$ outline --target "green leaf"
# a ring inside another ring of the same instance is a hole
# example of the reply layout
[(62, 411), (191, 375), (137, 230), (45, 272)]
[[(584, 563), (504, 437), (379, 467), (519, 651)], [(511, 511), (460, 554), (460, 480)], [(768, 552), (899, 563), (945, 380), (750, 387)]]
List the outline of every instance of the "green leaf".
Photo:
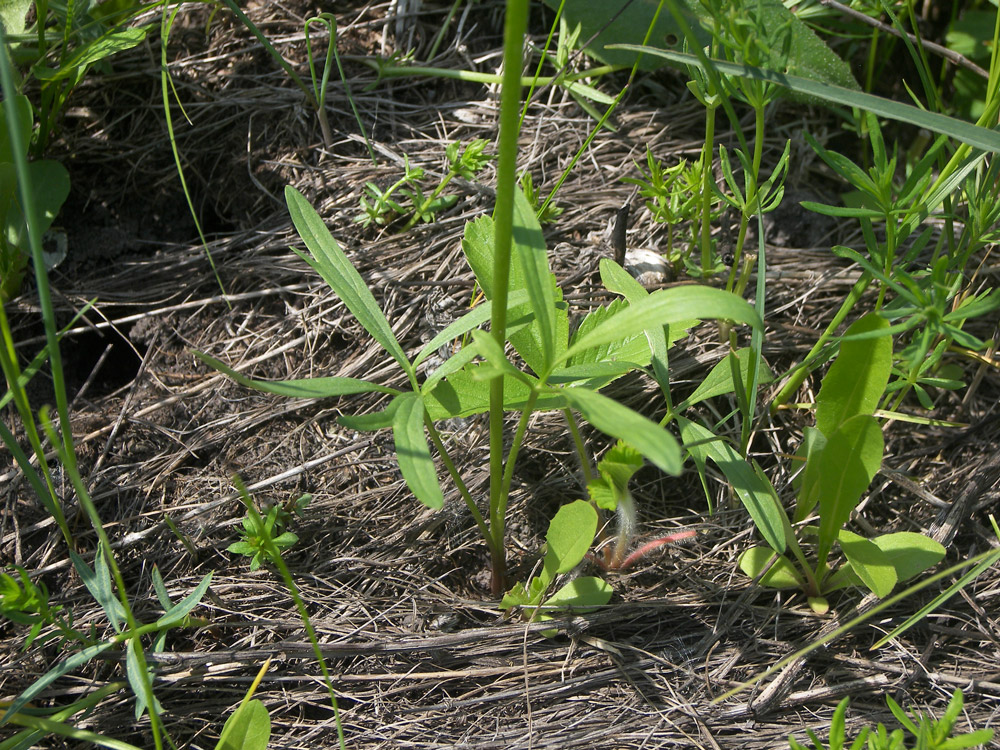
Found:
[(568, 572), (577, 566), (583, 559), (592, 544), (597, 528), (598, 521), (597, 512), (591, 504), (583, 500), (578, 500), (560, 507), (550, 522), (546, 537), (547, 547), (543, 565), (543, 569), (549, 582), (557, 575)]
[(602, 606), (608, 603), (613, 593), (612, 587), (605, 580), (595, 577), (584, 576), (576, 578), (567, 583), (546, 600), (543, 606), (543, 610), (565, 609), (571, 608), (575, 611), (586, 611), (592, 608)]
[(912, 578), (937, 564), (946, 554), (945, 548), (938, 542), (922, 534), (911, 532), (895, 532), (877, 537), (871, 540), (885, 555), (894, 568), (899, 582), (903, 582)]
[(25, 18), (32, 4), (32, 0), (3, 0), (0, 4), (0, 22), (2, 24), (5, 37), (20, 35), (25, 31)]
[(710, 458), (725, 475), (737, 496), (744, 505), (761, 535), (774, 552), (781, 554), (786, 550), (785, 530), (787, 519), (772, 485), (761, 472), (751, 465), (726, 441), (720, 438), (703, 426), (679, 416), (676, 421), (686, 450), (701, 463)]
[(95, 600), (101, 607), (116, 632), (121, 632), (122, 625), (127, 619), (123, 605), (114, 593), (110, 572), (105, 558), (103, 545), (99, 545), (95, 557), (93, 571), (79, 555), (72, 550), (68, 551), (75, 570)]
[[(805, 583), (792, 563), (783, 555), (779, 555), (774, 563), (760, 580), (760, 584), (774, 589), (796, 589), (803, 588)], [(776, 553), (769, 547), (755, 546), (742, 553), (738, 563), (740, 568), (749, 578), (754, 579), (764, 571)]]
[(412, 369), (388, 322), (362, 278), (343, 252), (316, 211), (302, 195), (290, 185), (285, 187), (285, 197), (289, 212), (296, 229), (313, 258), (299, 255), (319, 273), (371, 336), (389, 353), (406, 372), (410, 373)]
[[(640, 366), (647, 366), (651, 357), (650, 347), (645, 335), (640, 332), (628, 337), (611, 341), (599, 346), (580, 351), (568, 359), (565, 368), (556, 372), (561, 373), (581, 365), (622, 361)], [(628, 302), (623, 299), (615, 299), (609, 305), (597, 307), (585, 316), (573, 336), (573, 341), (583, 338), (596, 327), (628, 307)], [(685, 334), (681, 330), (680, 337)], [(557, 382), (551, 378), (549, 382)]]
[(243, 386), (259, 391), (292, 398), (323, 398), (371, 392), (377, 392), (389, 394), (399, 394), (397, 390), (359, 379), (344, 377), (324, 377), (279, 381), (258, 380), (250, 378), (234, 370), (215, 358), (196, 351), (192, 353), (199, 359)]
[[(821, 485), (818, 480), (821, 462), (813, 459), (813, 454), (817, 455), (826, 446), (826, 438), (820, 431), (813, 427), (806, 426), (803, 430), (803, 441), (795, 455), (806, 462), (801, 472), (794, 477), (792, 483), (793, 487), (798, 494), (798, 500), (794, 517), (796, 523), (803, 521), (813, 509), (819, 500), (819, 492)], [(810, 488), (810, 494), (805, 493), (801, 490), (807, 484)]]
[[(451, 374), (443, 381), (437, 383), (431, 392), (424, 395), (425, 408), (433, 421), (457, 417), (466, 417), (488, 411), (490, 386), (488, 380), (480, 372), (485, 365), (472, 364), (455, 373)], [(519, 411), (526, 405), (532, 389), (520, 380), (512, 378), (504, 378), (504, 410), (509, 411)], [(564, 408), (566, 403), (561, 394), (543, 394), (538, 397), (534, 409), (540, 411)]]
[(266, 750), (270, 735), (271, 725), (267, 709), (259, 699), (254, 699), (240, 705), (227, 720), (215, 750)]
[(840, 352), (824, 378), (816, 402), (816, 427), (827, 437), (848, 419), (859, 414), (870, 415), (874, 413), (885, 390), (892, 368), (892, 337), (888, 335), (857, 339), (848, 338), (857, 335), (885, 331), (889, 328), (889, 322), (875, 313), (869, 313), (849, 327), (840, 346)]
[(125, 643), (126, 667), (126, 676), (135, 697), (135, 703), (134, 716), (138, 721), (152, 701), (156, 714), (162, 714), (162, 707), (150, 689), (153, 678), (151, 672), (147, 667), (145, 676), (139, 661), (138, 652), (142, 647), (137, 638), (130, 638)]
[(209, 572), (202, 579), (192, 592), (177, 604), (173, 606), (155, 622), (157, 628), (164, 629), (180, 625), (188, 614), (198, 605), (210, 586), (213, 573)]
[(887, 596), (893, 589), (897, 581), (896, 571), (886, 555), (872, 542), (843, 528), (838, 535), (840, 546), (853, 571), (870, 591), (880, 598)]
[[(513, 241), (517, 258), (521, 268), (532, 311), (538, 324), (542, 355), (541, 365), (544, 372), (549, 369), (558, 351), (556, 315), (557, 315), (554, 278), (549, 269), (545, 241), (534, 211), (519, 187), (514, 192)], [(564, 338), (561, 349), (565, 348)]]
[(604, 456), (598, 464), (598, 470), (601, 475), (613, 482), (614, 486), (622, 490), (626, 489), (628, 484), (632, 477), (644, 464), (641, 453), (624, 441), (618, 441)]
[[(462, 244), (463, 250), (480, 286), (488, 299), (494, 298), (493, 270), (494, 242), (494, 226), (491, 217), (484, 216), (472, 222), (467, 223)], [(508, 331), (508, 339), (526, 364), (537, 374), (546, 371), (544, 335), (540, 321), (535, 317), (528, 326), (516, 332)], [(549, 291), (540, 291), (541, 296), (553, 298), (554, 311), (552, 315), (554, 330), (555, 351), (560, 354), (565, 348), (568, 337), (568, 316), (562, 301), (562, 294), (553, 275), (548, 273)], [(524, 262), (521, 258), (522, 252), (535, 252), (529, 248), (523, 251), (518, 241), (512, 244), (508, 288), (509, 296), (522, 291), (528, 294), (528, 283), (524, 271)], [(508, 305), (508, 319), (524, 318), (534, 312), (530, 302), (520, 305)], [(523, 231), (521, 237), (529, 241), (532, 232)], [(529, 258), (527, 263), (532, 264), (538, 262)]]
[(398, 405), (393, 418), (393, 433), (397, 458), (400, 470), (408, 486), (420, 502), (432, 509), (437, 509), (443, 506), (444, 499), (424, 432), (424, 407), (423, 402), (418, 393), (406, 393), (398, 397)]
[(611, 436), (628, 442), (652, 463), (665, 472), (676, 476), (680, 473), (682, 466), (681, 451), (676, 439), (666, 430), (654, 422), (611, 399), (599, 393), (582, 388), (563, 388), (560, 392), (571, 405), (580, 412), (594, 427)]
[[(750, 382), (751, 369), (754, 363), (752, 349), (744, 348), (728, 355), (716, 364), (695, 390), (676, 410), (680, 411), (709, 398), (732, 393), (735, 389), (732, 361), (733, 356), (737, 360), (743, 383)], [(758, 373), (758, 384), (765, 384), (773, 381), (773, 372), (764, 364), (762, 368)]]
[[(739, 65), (719, 60), (709, 60), (719, 74), (750, 78), (777, 84), (794, 92), (835, 104), (865, 110), (880, 116), (950, 136), (972, 147), (986, 151), (1000, 152), (1000, 132), (966, 122), (959, 119), (840, 86), (746, 65)], [(683, 66), (703, 67), (701, 61), (694, 55), (634, 45), (621, 45), (619, 48), (661, 57)]]
[(823, 564), (839, 533), (881, 465), (884, 447), (883, 437), (879, 424), (873, 417), (861, 414), (848, 419), (829, 436), (825, 447), (809, 459), (819, 462), (818, 470), (805, 476), (803, 480), (802, 493), (807, 497), (819, 496), (818, 560)]
[(398, 396), (389, 401), (385, 408), (379, 411), (363, 415), (342, 415), (337, 418), (337, 423), (347, 428), (362, 431), (374, 431), (391, 427), (393, 422), (395, 411), (398, 406)]
[(623, 340), (653, 326), (689, 324), (690, 320), (724, 319), (759, 327), (762, 323), (754, 308), (736, 295), (723, 290), (697, 285), (687, 285), (655, 291), (643, 299), (632, 302), (629, 307), (600, 324), (583, 336), (576, 339), (563, 356), (566, 360), (582, 351), (618, 340)]

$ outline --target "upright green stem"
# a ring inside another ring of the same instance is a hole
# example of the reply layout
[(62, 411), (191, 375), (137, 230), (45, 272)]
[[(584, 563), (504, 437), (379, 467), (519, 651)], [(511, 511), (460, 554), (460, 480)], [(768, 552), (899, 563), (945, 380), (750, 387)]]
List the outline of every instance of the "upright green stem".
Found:
[(790, 371), (787, 380), (776, 395), (771, 405), (772, 411), (787, 402), (792, 395), (801, 385), (807, 376), (818, 355), (828, 342), (873, 280), (869, 274), (865, 271), (848, 294), (837, 313), (820, 337), (803, 360)]
[(711, 189), (711, 182), (713, 178), (712, 167), (714, 151), (715, 106), (709, 105), (706, 110), (705, 142), (702, 155), (702, 191), (701, 200), (702, 204), (701, 243), (701, 260), (702, 274), (707, 277), (712, 267), (711, 236), (711, 206), (713, 193)]
[[(495, 234), (493, 279), (494, 297), (492, 301), (491, 332), (500, 347), (506, 344), (507, 305), (513, 230), (513, 207), (516, 184), (516, 165), (521, 85), (522, 49), (528, 16), (528, 0), (508, 0), (505, 19), (503, 65), (498, 156), (497, 198), (494, 216)], [(496, 549), (493, 550), (491, 589), (494, 596), (499, 596), (505, 589), (506, 565), (504, 548), (504, 519), (496, 514), (503, 504), (503, 467), (504, 379), (502, 375), (491, 381), (490, 396), (490, 504), (491, 530)]]
[[(754, 148), (750, 189), (745, 197), (748, 204), (752, 204), (758, 192), (760, 181), (760, 166), (762, 159), (762, 155), (764, 136), (764, 104), (754, 105), (755, 115), (755, 125)], [(737, 269), (740, 265), (744, 248), (750, 212), (742, 211), (741, 218), (734, 257), (726, 287), (727, 291), (733, 291), (735, 286), (737, 296), (742, 296), (749, 274), (745, 273), (746, 280), (742, 275), (737, 284), (736, 279)], [(754, 213), (760, 212), (760, 205)]]

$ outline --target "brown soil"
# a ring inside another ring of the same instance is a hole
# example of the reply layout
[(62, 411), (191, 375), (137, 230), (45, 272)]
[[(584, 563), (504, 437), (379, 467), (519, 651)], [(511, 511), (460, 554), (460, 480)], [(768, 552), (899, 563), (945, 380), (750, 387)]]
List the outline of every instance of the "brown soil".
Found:
[[(473, 284), (459, 248), (464, 223), (492, 208), (493, 166), (476, 183), (453, 182), (457, 206), (405, 234), (355, 224), (363, 184), (397, 180), (404, 155), (434, 178), (442, 173), (447, 142), (496, 137), (497, 95), (490, 87), (435, 78), (376, 79), (355, 57), (411, 48), (423, 60), (448, 8), (430, 3), (414, 17), (388, 15), (387, 4), (353, 2), (338, 10), (340, 47), (360, 116), (377, 147), (378, 167), (369, 160), (341, 83), (333, 76), (327, 103), (333, 141), (324, 145), (314, 113), (260, 46), (227, 12), (184, 7), (170, 40), (171, 72), (190, 125), (172, 100), (172, 114), (186, 177), (225, 296), (198, 241), (173, 165), (159, 85), (159, 38), (114, 59), (111, 76), (91, 75), (74, 95), (55, 151), (71, 168), (73, 191), (60, 220), (70, 239), (70, 259), (52, 275), (63, 320), (93, 297), (98, 304), (64, 340), (81, 470), (117, 550), (139, 616), (150, 622), (160, 613), (150, 576), (156, 566), (176, 601), (212, 572), (211, 592), (195, 612), (207, 626), (171, 631), (158, 664), (156, 688), (170, 736), (182, 747), (210, 747), (265, 659), (272, 664), (257, 693), (272, 714), (271, 748), (335, 747), (336, 739), (326, 694), (290, 597), (277, 574), (226, 552), (244, 513), (231, 478), (239, 473), (261, 506), (314, 496), (294, 530), (300, 541), (287, 555), (334, 673), (348, 745), (353, 748), (556, 748), (779, 747), (811, 726), (824, 737), (834, 705), (850, 694), (849, 726), (891, 719), (882, 696), (940, 711), (956, 686), (965, 689), (968, 727), (1000, 726), (998, 574), (991, 570), (915, 628), (876, 653), (867, 647), (940, 590), (922, 591), (798, 663), (775, 682), (716, 705), (712, 699), (872, 604), (850, 590), (824, 619), (810, 614), (801, 599), (749, 585), (734, 562), (751, 541), (750, 523), (719, 477), (710, 474), (711, 509), (694, 470), (672, 479), (645, 468), (635, 481), (645, 538), (693, 526), (698, 539), (654, 554), (627, 574), (613, 576), (614, 603), (600, 612), (566, 617), (550, 638), (498, 610), (488, 591), (487, 557), (471, 517), (454, 492), (439, 513), (418, 505), (399, 476), (388, 432), (358, 433), (337, 425), (337, 416), (374, 411), (380, 396), (294, 401), (249, 391), (202, 365), (191, 352), (206, 352), (255, 377), (355, 376), (398, 385), (404, 380), (325, 285), (288, 247), (299, 246), (282, 201), (283, 185), (295, 185), (315, 205), (376, 295), (405, 349), (412, 352), (468, 305)], [(890, 426), (885, 466), (858, 521), (864, 529), (925, 531), (948, 543), (951, 564), (996, 544), (986, 517), (998, 510), (1000, 374), (960, 361), (975, 388), (940, 394), (932, 416), (968, 425), (960, 428)], [(665, 72), (640, 81), (614, 117), (615, 132), (599, 132), (557, 195), (564, 214), (546, 232), (553, 268), (576, 312), (610, 298), (598, 288), (597, 261), (611, 251), (598, 242), (619, 205), (635, 202), (629, 244), (654, 247), (664, 238), (625, 182), (648, 147), (666, 163), (698, 153), (703, 114), (678, 75)], [(852, 228), (798, 213), (793, 203), (774, 228), (769, 254), (767, 362), (779, 374), (803, 356), (857, 276), (828, 250), (832, 243), (858, 244)], [(6, 458), (1, 466), (0, 562), (25, 566), (73, 613), (76, 626), (108, 626), (73, 570), (54, 525)], [(563, 423), (545, 415), (534, 422), (510, 508), (512, 577), (529, 575), (554, 508), (582, 492)], [(527, 111), (519, 163), (547, 193), (595, 125), (563, 90), (542, 90)], [(499, 61), (501, 6), (487, 2), (451, 25), (435, 66), (495, 72)], [(796, 107), (777, 111), (767, 146), (771, 159), (793, 138), (793, 190), (812, 195), (835, 189), (801, 138), (804, 116), (817, 123), (828, 116)], [(302, 21), (322, 4), (249, 2), (247, 11), (300, 74), (307, 71)], [(22, 652), (23, 628), (0, 623), (0, 699), (16, 696), (60, 656), (50, 647)], [(751, 449), (784, 493), (788, 468), (773, 457), (794, 452), (809, 414), (790, 411), (762, 419)], [(451, 425), (448, 439), (473, 492), (483, 498), (488, 484), (486, 424), (475, 418)], [(714, 325), (704, 325), (671, 356), (678, 394), (690, 389), (723, 354)], [(130, 694), (123, 690), (80, 722), (87, 729), (149, 747), (148, 718), (135, 724)], [(113, 654), (56, 682), (38, 705), (58, 705), (125, 674)], [(10, 308), (24, 358), (41, 347), (33, 291), (29, 289)], [(609, 389), (612, 395), (653, 415), (661, 402), (651, 382), (634, 376)], [(67, 484), (63, 494), (81, 555), (92, 556), (95, 539)], [(702, 414), (716, 420), (734, 407), (722, 398)], [(976, 335), (993, 337), (996, 319), (972, 323)], [(588, 431), (589, 448), (600, 455), (610, 440)], [(52, 399), (41, 379), (34, 386), (37, 405)], [(599, 85), (615, 94), (626, 79), (611, 77)], [(997, 266), (980, 270), (996, 282)]]

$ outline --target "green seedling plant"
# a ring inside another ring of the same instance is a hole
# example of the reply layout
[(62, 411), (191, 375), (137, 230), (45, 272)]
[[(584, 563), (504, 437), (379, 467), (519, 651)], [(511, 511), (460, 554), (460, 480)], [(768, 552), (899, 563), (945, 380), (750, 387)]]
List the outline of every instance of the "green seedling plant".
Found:
[[(264, 517), (258, 510), (241, 479), (235, 476), (234, 481), (246, 511), (242, 524), (241, 540), (230, 545), (228, 552), (251, 557), (250, 569), (255, 570), (267, 561), (277, 569), (294, 602), (320, 668), (328, 693), (333, 711), (339, 746), (342, 750), (346, 747), (337, 699), (331, 676), (321, 649), (305, 603), (282, 553), (299, 541), (293, 532), (283, 530), (291, 514), (279, 504), (272, 505)], [(247, 717), (236, 719), (237, 714), (230, 718), (246, 731), (256, 734), (262, 734), (267, 713), (262, 704), (252, 708), (242, 705), (240, 711), (248, 711)], [(309, 495), (303, 495), (291, 505), (295, 514), (300, 515), (310, 500)], [(225, 730), (220, 740), (220, 747), (226, 736)], [(269, 718), (267, 724), (269, 732)]]
[(520, 186), (529, 204), (535, 212), (539, 223), (543, 225), (555, 223), (560, 215), (564, 212), (563, 208), (551, 202), (545, 202), (539, 189), (535, 187), (531, 173), (525, 171), (520, 182)]
[[(938, 719), (922, 712), (907, 714), (891, 696), (886, 696), (886, 703), (899, 725), (891, 730), (880, 722), (875, 728), (864, 726), (849, 745), (846, 730), (846, 711), (850, 701), (849, 697), (845, 697), (838, 703), (831, 720), (827, 744), (823, 742), (813, 730), (805, 730), (812, 744), (808, 747), (800, 743), (792, 736), (788, 738), (790, 750), (905, 750), (910, 747), (919, 750), (966, 750), (987, 745), (993, 739), (993, 730), (984, 729), (956, 735), (952, 733), (965, 705), (962, 690), (956, 688), (942, 717)], [(908, 740), (906, 734), (912, 735)]]
[[(866, 539), (845, 528), (853, 512), (883, 461), (883, 439), (880, 425), (874, 415), (888, 383), (892, 365), (892, 343), (887, 320), (871, 312), (850, 326), (842, 339), (839, 354), (824, 379), (816, 401), (816, 427), (806, 428), (799, 456), (805, 463), (796, 483), (798, 496), (793, 522), (799, 526), (797, 535), (784, 517), (786, 550), (768, 546), (755, 546), (742, 553), (738, 564), (746, 575), (771, 588), (802, 590), (816, 613), (828, 611), (828, 595), (841, 588), (862, 585), (882, 599), (891, 593), (896, 584), (914, 577), (940, 561), (946, 552), (938, 542), (915, 532), (897, 532)], [(837, 545), (847, 564), (838, 566), (831, 555)], [(811, 560), (805, 553), (804, 547), (814, 550)], [(815, 511), (819, 518), (809, 523)]]
[[(462, 143), (455, 141), (446, 148), (448, 170), (430, 194), (425, 195), (419, 182), (425, 175), (423, 168), (410, 166), (408, 158), (404, 156), (404, 176), (384, 190), (371, 182), (367, 182), (359, 202), (360, 212), (353, 220), (366, 228), (372, 225), (385, 226), (401, 216), (412, 214), (401, 230), (406, 232), (419, 222), (428, 223), (433, 221), (438, 213), (455, 205), (458, 200), (458, 196), (442, 194), (449, 183), (456, 177), (473, 180), (492, 158), (484, 152), (488, 144), (484, 139), (475, 139), (460, 151)], [(392, 197), (397, 194), (408, 199), (405, 203)]]
[(645, 205), (656, 223), (666, 224), (667, 237), (666, 248), (662, 253), (676, 274), (685, 264), (696, 242), (692, 241), (685, 246), (675, 247), (675, 226), (684, 223), (693, 223), (701, 210), (702, 160), (690, 163), (684, 158), (672, 167), (665, 167), (647, 147), (646, 170), (637, 164), (641, 178), (623, 178), (623, 182), (639, 186), (639, 196), (647, 200)]

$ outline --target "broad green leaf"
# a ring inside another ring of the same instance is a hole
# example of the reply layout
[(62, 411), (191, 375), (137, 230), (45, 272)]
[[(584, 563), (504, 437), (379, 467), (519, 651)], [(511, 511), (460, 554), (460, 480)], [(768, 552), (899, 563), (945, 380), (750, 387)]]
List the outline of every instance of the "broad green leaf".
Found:
[(267, 709), (259, 699), (254, 699), (240, 705), (227, 720), (215, 750), (266, 750), (270, 735), (271, 725)]
[(611, 481), (618, 488), (624, 490), (635, 473), (642, 468), (644, 463), (641, 453), (624, 441), (619, 441), (602, 458), (597, 467), (600, 474)]
[[(680, 411), (704, 400), (733, 392), (735, 388), (731, 358), (735, 356), (739, 365), (739, 371), (742, 375), (743, 383), (749, 382), (753, 363), (753, 352), (748, 348), (744, 348), (728, 355), (716, 364), (695, 390), (676, 410)], [(758, 384), (765, 384), (773, 381), (773, 372), (764, 364), (762, 368), (758, 373), (757, 380)]]
[(847, 420), (828, 437), (825, 447), (809, 460), (819, 462), (818, 471), (805, 475), (801, 491), (808, 497), (819, 495), (818, 559), (821, 563), (825, 562), (833, 543), (880, 467), (884, 448), (883, 436), (878, 422), (869, 415), (857, 415)]
[[(834, 104), (862, 109), (883, 117), (906, 123), (914, 127), (925, 129), (950, 136), (977, 149), (1000, 153), (1000, 132), (976, 125), (948, 116), (891, 100), (832, 84), (745, 65), (737, 65), (719, 60), (709, 60), (720, 74), (745, 77), (775, 83), (797, 93), (823, 100)], [(694, 55), (635, 45), (621, 45), (620, 48), (662, 57), (680, 65), (702, 67), (701, 61)]]
[(570, 608), (576, 611), (585, 611), (590, 608), (602, 606), (608, 603), (613, 593), (612, 587), (605, 580), (595, 577), (584, 576), (576, 578), (567, 583), (546, 600), (543, 606), (543, 610), (565, 609)]
[(530, 596), (523, 583), (518, 582), (509, 591), (505, 593), (499, 606), (499, 609), (504, 610), (510, 609), (514, 607), (527, 606), (530, 602)]
[(881, 599), (887, 596), (893, 589), (897, 581), (896, 571), (888, 558), (882, 550), (872, 542), (858, 535), (842, 529), (838, 537), (841, 548), (853, 571), (869, 590)]
[(143, 648), (136, 638), (130, 638), (125, 644), (126, 666), (126, 676), (135, 698), (134, 717), (139, 720), (151, 702), (157, 714), (162, 714), (162, 707), (150, 689), (153, 679), (151, 672), (147, 667), (145, 677), (139, 661), (137, 650)]
[[(779, 555), (766, 574), (760, 579), (760, 584), (774, 589), (796, 589), (803, 588), (805, 583), (792, 563), (783, 555)], [(754, 579), (764, 571), (776, 553), (769, 547), (755, 546), (742, 553), (739, 559), (739, 567), (749, 578)]]
[(2, 24), (6, 42), (6, 37), (19, 35), (23, 33), (25, 29), (25, 19), (28, 12), (32, 5), (32, 0), (3, 0), (0, 4), (0, 22)]
[(681, 451), (676, 439), (666, 430), (654, 422), (611, 399), (599, 393), (582, 388), (565, 388), (560, 390), (565, 399), (587, 419), (594, 427), (611, 436), (628, 442), (652, 463), (666, 473), (678, 475), (682, 467)]
[(593, 479), (587, 483), (587, 489), (590, 500), (599, 508), (612, 512), (616, 510), (619, 502), (620, 496), (619, 491), (614, 488), (610, 481), (603, 477)]
[(755, 326), (762, 325), (759, 317), (752, 306), (734, 294), (718, 289), (697, 285), (686, 285), (656, 291), (645, 298), (631, 303), (628, 307), (575, 340), (564, 355), (566, 360), (582, 351), (618, 340), (623, 340), (653, 326), (688, 324), (691, 320), (726, 319)]
[(564, 384), (585, 382), (588, 389), (597, 390), (627, 373), (645, 366), (639, 362), (621, 360), (574, 365), (556, 370), (546, 381), (550, 384)]
[(522, 272), (532, 311), (537, 322), (542, 352), (542, 371), (548, 371), (559, 349), (565, 349), (565, 339), (558, 343), (556, 318), (557, 314), (554, 278), (549, 269), (545, 240), (534, 211), (519, 187), (514, 193), (513, 232), (513, 242)]
[(399, 396), (395, 396), (384, 409), (369, 414), (359, 415), (342, 415), (337, 418), (337, 423), (347, 428), (364, 432), (388, 428), (392, 426), (395, 412), (398, 407)]
[[(622, 361), (643, 367), (649, 364), (651, 354), (649, 343), (641, 331), (628, 337), (607, 342), (603, 345), (580, 351), (567, 360), (566, 368), (556, 371), (561, 374), (578, 366), (600, 363)], [(573, 335), (573, 341), (583, 338), (596, 327), (628, 307), (628, 302), (623, 299), (615, 299), (609, 305), (596, 307), (583, 319)], [(550, 382), (555, 382), (550, 377)]]
[[(425, 405), (428, 413), (433, 421), (458, 417), (465, 417), (489, 411), (489, 380), (478, 374), (484, 365), (472, 364), (450, 375), (444, 380), (436, 384), (432, 391), (424, 395)], [(512, 378), (504, 378), (504, 410), (509, 411), (519, 411), (525, 407), (532, 389), (522, 381)], [(543, 394), (537, 400), (534, 409), (538, 411), (564, 408), (566, 404), (565, 399), (559, 394)]]
[(313, 258), (298, 254), (318, 272), (367, 331), (397, 362), (408, 373), (412, 369), (387, 320), (364, 281), (330, 233), (322, 219), (306, 199), (293, 187), (285, 186), (285, 198), (293, 224)]
[(648, 296), (648, 291), (630, 274), (619, 264), (608, 258), (602, 258), (599, 263), (599, 270), (602, 282), (606, 289), (626, 298), (630, 303)]
[(444, 500), (424, 431), (424, 404), (418, 393), (406, 393), (397, 398), (398, 403), (393, 420), (393, 431), (396, 455), (400, 470), (408, 486), (420, 502), (432, 509), (442, 508)]
[[(181, 624), (186, 616), (198, 605), (208, 589), (212, 578), (212, 573), (208, 572), (191, 593), (177, 604), (173, 606), (155, 622), (156, 627), (162, 629), (173, 627)], [(161, 593), (166, 594), (165, 590)]]
[[(462, 245), (465, 256), (488, 300), (494, 298), (493, 271), (494, 243), (494, 226), (491, 217), (484, 216), (466, 224)], [(522, 330), (515, 332), (508, 329), (508, 339), (526, 364), (536, 373), (544, 372), (546, 368), (541, 325), (537, 318)], [(549, 274), (548, 281), (555, 307), (553, 314), (556, 348), (557, 353), (563, 351), (568, 339), (568, 318), (565, 306), (562, 302), (562, 294), (553, 275)], [(518, 292), (528, 292), (519, 243), (514, 242), (511, 249), (510, 270), (508, 285), (508, 294), (513, 295)], [(533, 311), (532, 305), (527, 302), (521, 305), (508, 305), (508, 315), (511, 320), (529, 316)], [(550, 292), (541, 292), (546, 296)]]
[(895, 532), (877, 537), (871, 540), (885, 555), (894, 568), (899, 582), (905, 582), (937, 564), (946, 554), (945, 548), (935, 540), (915, 532)]
[(397, 390), (359, 379), (344, 377), (325, 377), (280, 381), (272, 381), (253, 379), (239, 373), (213, 357), (199, 352), (192, 352), (195, 356), (210, 366), (242, 385), (259, 391), (292, 398), (323, 398), (371, 392), (377, 392), (389, 394), (399, 394)]
[(679, 416), (677, 422), (685, 449), (701, 463), (710, 458), (725, 475), (737, 496), (745, 506), (759, 532), (772, 550), (780, 554), (786, 550), (785, 528), (787, 521), (774, 488), (761, 472), (757, 471), (726, 441), (720, 438), (703, 426)]
[(543, 567), (550, 582), (556, 575), (569, 572), (581, 562), (592, 544), (597, 529), (598, 519), (597, 512), (591, 504), (583, 500), (577, 500), (560, 507), (550, 522), (546, 537), (547, 546)]
[[(827, 437), (849, 418), (861, 414), (872, 415), (878, 406), (886, 387), (892, 368), (892, 340), (889, 334), (870, 338), (848, 339), (841, 342), (839, 354), (823, 379), (816, 401), (816, 427)], [(869, 313), (851, 325), (845, 333), (846, 337), (889, 329), (889, 322), (875, 313)]]

